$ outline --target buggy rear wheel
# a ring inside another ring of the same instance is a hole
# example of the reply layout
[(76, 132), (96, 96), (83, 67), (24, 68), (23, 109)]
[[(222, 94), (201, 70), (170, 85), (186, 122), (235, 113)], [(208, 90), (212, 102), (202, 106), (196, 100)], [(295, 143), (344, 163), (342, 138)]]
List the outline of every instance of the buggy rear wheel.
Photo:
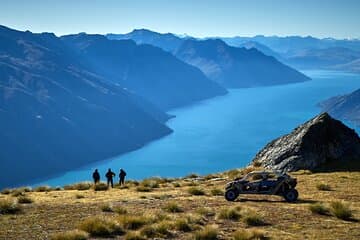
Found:
[(291, 189), (287, 191), (286, 191), (283, 196), (286, 201), (289, 202), (295, 202), (298, 198), (298, 191), (295, 189)]
[(233, 189), (230, 189), (226, 191), (225, 194), (225, 199), (228, 201), (234, 201), (238, 196), (239, 195), (237, 191)]

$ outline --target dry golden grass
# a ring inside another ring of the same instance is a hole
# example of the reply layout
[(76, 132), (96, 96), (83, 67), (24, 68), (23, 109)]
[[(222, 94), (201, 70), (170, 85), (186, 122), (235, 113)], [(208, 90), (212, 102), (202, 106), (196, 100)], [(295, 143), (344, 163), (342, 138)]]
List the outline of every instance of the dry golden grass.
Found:
[[(22, 205), (22, 211), (16, 214), (0, 214), (0, 239), (48, 239), (56, 234), (67, 233), (77, 229), (86, 219), (93, 218), (101, 219), (109, 224), (104, 228), (108, 230), (114, 239), (145, 239), (152, 235), (168, 239), (206, 239), (206, 235), (211, 239), (213, 232), (205, 226), (215, 226), (216, 235), (217, 239), (255, 239), (264, 237), (274, 239), (360, 239), (360, 223), (355, 219), (360, 219), (360, 172), (309, 173), (307, 170), (291, 174), (298, 179), (299, 201), (293, 204), (285, 202), (281, 197), (274, 196), (254, 195), (240, 196), (236, 202), (228, 202), (222, 197), (211, 194), (214, 189), (223, 189), (230, 178), (239, 176), (248, 170), (235, 170), (227, 173), (205, 176), (203, 181), (197, 181), (196, 178), (189, 179), (163, 180), (157, 178), (148, 180), (144, 184), (131, 181), (127, 183), (128, 188), (118, 188), (95, 192), (93, 188), (81, 191), (82, 198), (77, 198), (79, 191), (70, 190), (50, 191), (46, 188), (41, 192), (27, 192), (26, 196), (30, 197), (35, 202)], [(255, 212), (266, 225), (249, 227), (245, 221), (247, 210)], [(240, 212), (240, 218), (236, 221), (218, 218), (219, 213), (224, 209), (235, 209)], [(326, 215), (313, 214), (309, 207), (319, 202), (329, 208), (330, 214)], [(193, 195), (188, 193), (189, 183), (199, 189), (206, 190), (207, 195)], [(0, 194), (0, 201), (7, 203), (16, 203), (17, 198), (9, 194)], [(320, 183), (325, 183), (331, 186), (331, 191), (319, 191), (316, 185)], [(175, 203), (182, 208), (181, 212), (167, 210), (168, 206)], [(338, 218), (334, 215), (349, 216), (345, 210), (350, 210), (351, 214), (351, 221), (346, 221)], [(150, 188), (151, 192), (138, 192), (136, 187), (146, 185)], [(102, 206), (111, 206), (113, 211), (103, 213)], [(116, 231), (123, 228), (125, 235), (119, 235)], [(342, 206), (332, 202), (341, 202)], [(242, 232), (236, 232), (242, 229), (247, 229)], [(117, 213), (117, 207), (122, 214)]]

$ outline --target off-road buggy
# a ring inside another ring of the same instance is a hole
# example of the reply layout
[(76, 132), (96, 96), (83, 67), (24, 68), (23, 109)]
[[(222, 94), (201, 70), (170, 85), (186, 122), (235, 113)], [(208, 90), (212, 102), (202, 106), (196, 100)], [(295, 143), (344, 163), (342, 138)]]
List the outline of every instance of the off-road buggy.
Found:
[(240, 194), (257, 194), (276, 195), (281, 196), (288, 202), (295, 202), (298, 197), (298, 192), (295, 188), (297, 184), (296, 178), (291, 178), (288, 174), (274, 171), (254, 171), (249, 173), (240, 179), (236, 179), (233, 181), (226, 184), (225, 191), (225, 196), (226, 200), (230, 201), (234, 201)]

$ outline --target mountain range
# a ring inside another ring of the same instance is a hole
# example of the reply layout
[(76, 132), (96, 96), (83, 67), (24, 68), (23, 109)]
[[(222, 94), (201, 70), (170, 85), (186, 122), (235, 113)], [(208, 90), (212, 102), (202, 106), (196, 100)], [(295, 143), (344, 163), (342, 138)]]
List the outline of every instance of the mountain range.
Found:
[(200, 69), (209, 78), (215, 81), (225, 87), (232, 88), (246, 87), (265, 86), (306, 81), (310, 79), (309, 78), (292, 68), (283, 64), (273, 57), (266, 55), (255, 49), (232, 47), (228, 45), (223, 41), (219, 39), (207, 39), (205, 40), (188, 37), (182, 38), (170, 33), (164, 34), (157, 33), (146, 29), (139, 29), (126, 34), (108, 34), (107, 37), (111, 39), (131, 39), (140, 44), (152, 44), (173, 54), (180, 59)]
[(340, 119), (353, 122), (354, 123), (358, 126), (360, 126), (360, 89), (348, 94), (340, 96), (336, 96), (331, 98), (324, 101), (319, 104), (320, 106), (323, 110), (328, 112), (333, 116)]

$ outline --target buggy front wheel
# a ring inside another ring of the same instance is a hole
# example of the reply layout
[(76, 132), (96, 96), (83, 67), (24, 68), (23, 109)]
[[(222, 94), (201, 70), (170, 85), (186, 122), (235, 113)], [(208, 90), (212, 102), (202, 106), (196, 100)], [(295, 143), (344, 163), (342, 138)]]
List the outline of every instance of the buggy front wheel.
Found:
[(283, 196), (286, 201), (289, 202), (295, 202), (298, 198), (298, 191), (295, 189), (291, 189), (287, 191), (286, 191)]
[(226, 191), (225, 194), (225, 199), (228, 201), (234, 201), (238, 196), (239, 195), (236, 190), (232, 189), (230, 189)]

